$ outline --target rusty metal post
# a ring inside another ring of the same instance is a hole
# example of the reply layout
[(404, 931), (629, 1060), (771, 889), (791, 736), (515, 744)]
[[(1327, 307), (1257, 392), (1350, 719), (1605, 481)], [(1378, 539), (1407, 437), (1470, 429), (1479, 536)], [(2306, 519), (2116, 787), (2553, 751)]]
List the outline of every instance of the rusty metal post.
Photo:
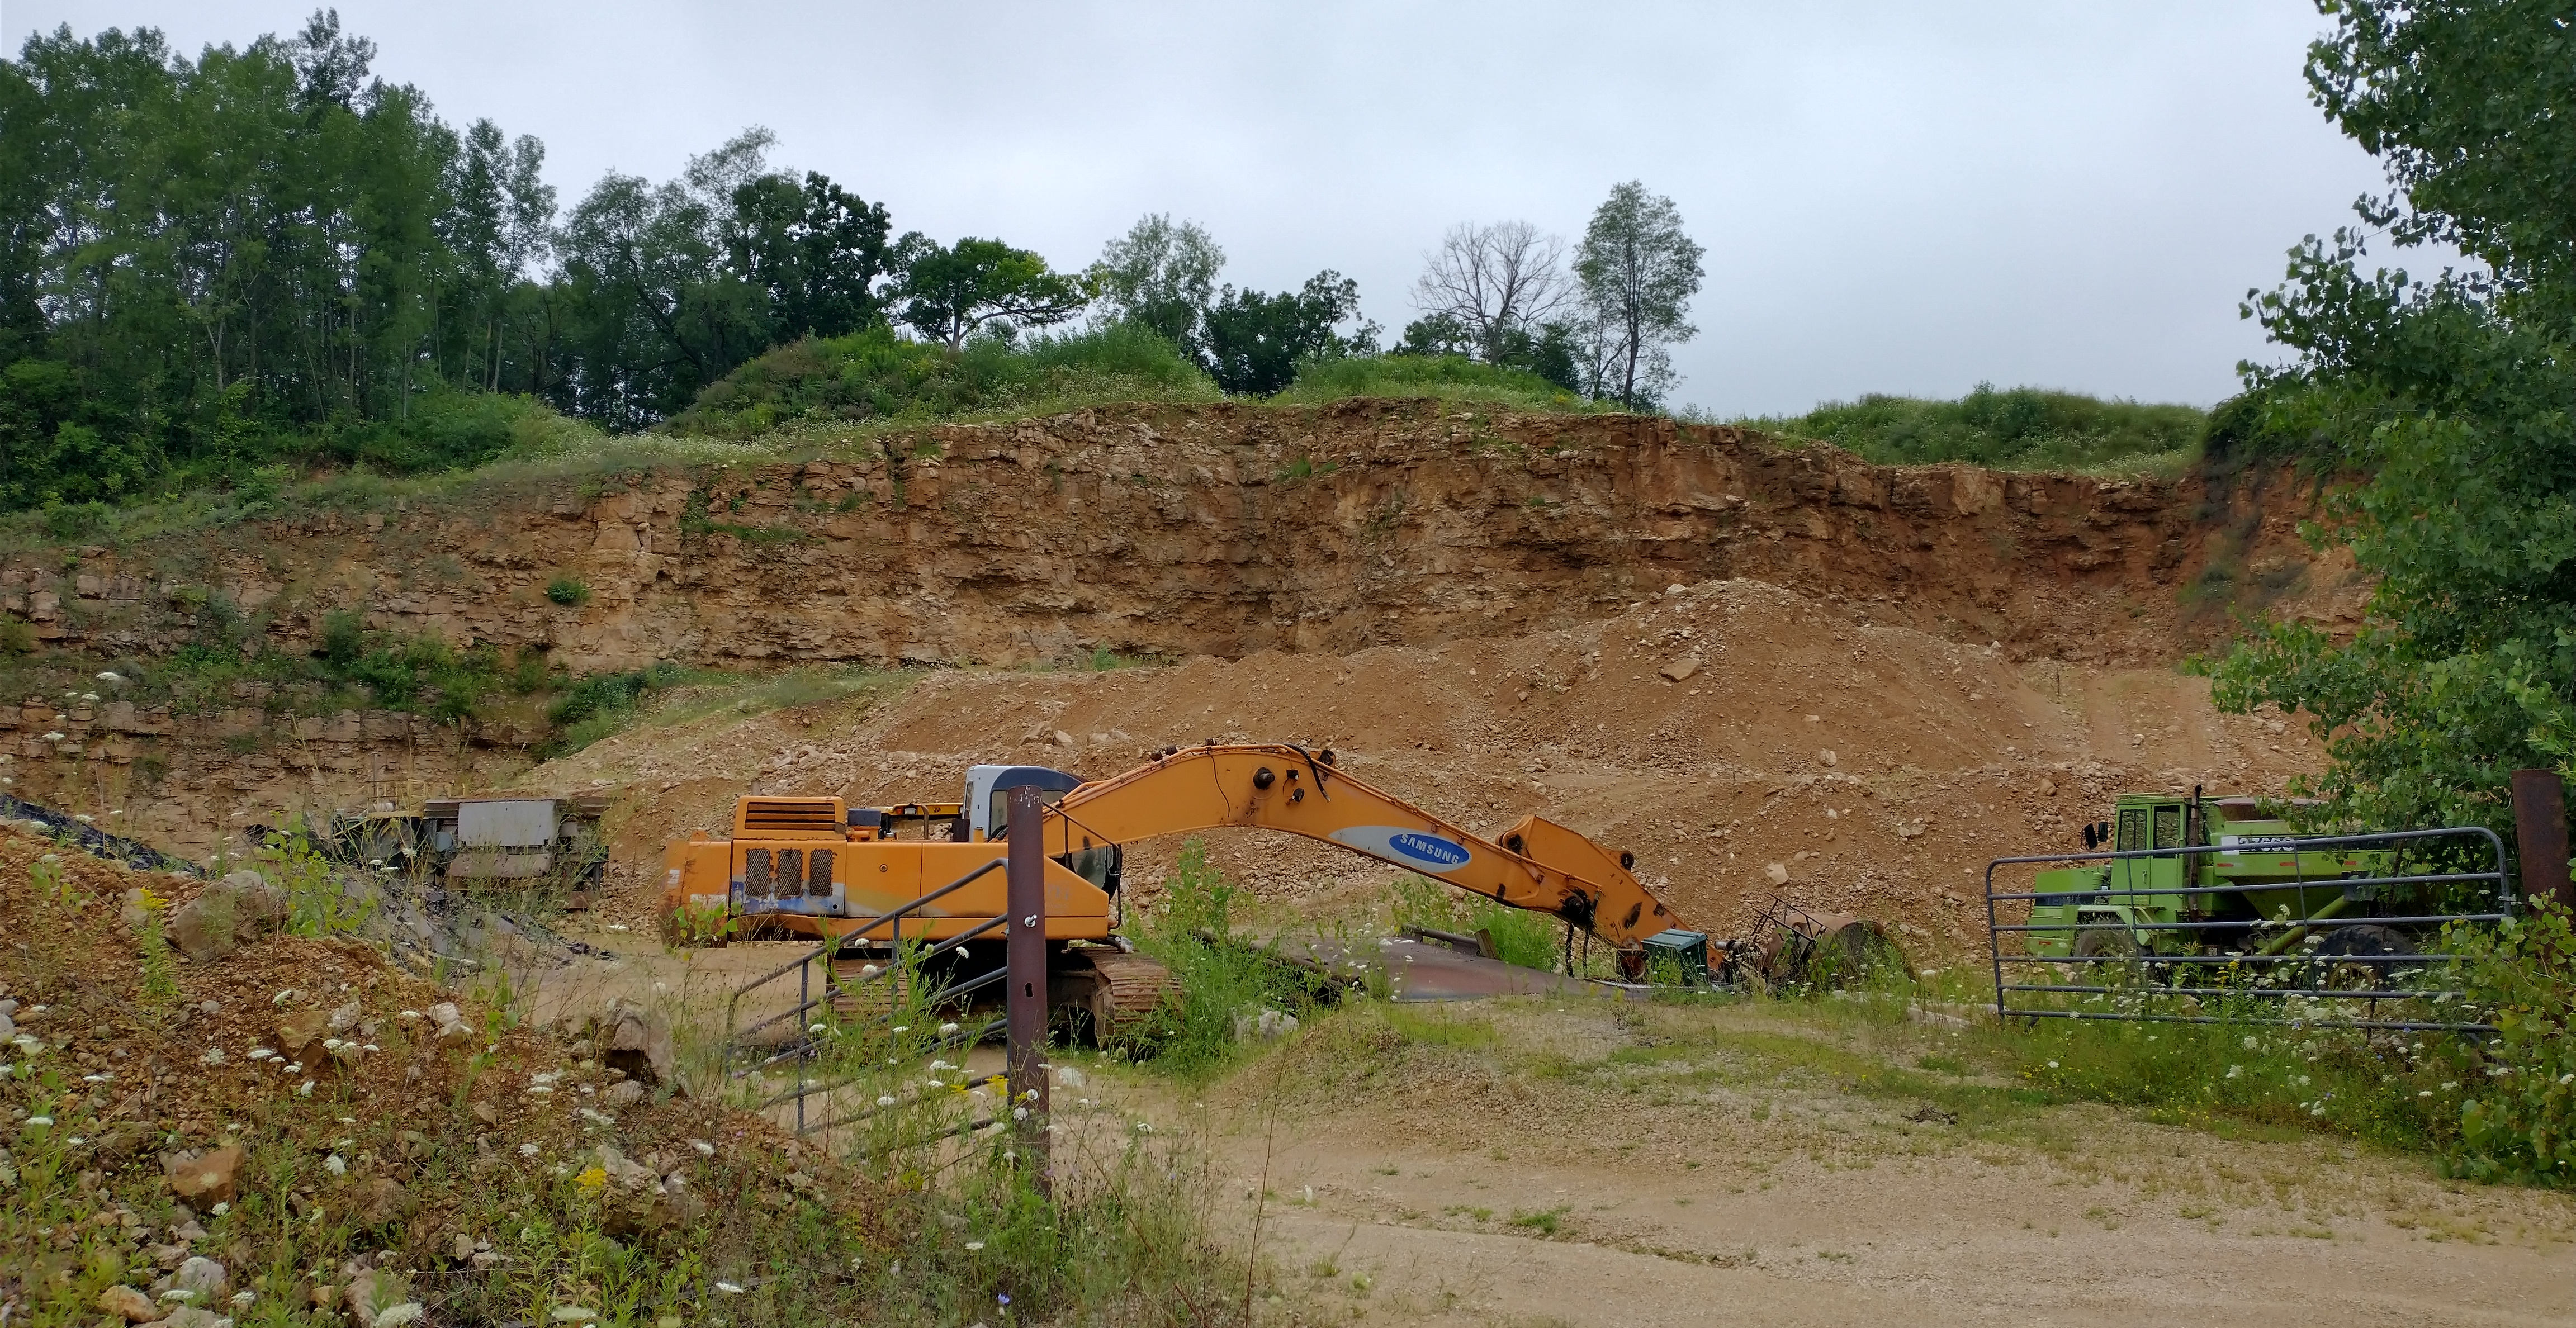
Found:
[(1035, 1157), (1032, 1174), (1042, 1194), (1048, 1190), (1050, 1166), (1046, 1125), (1049, 1101), (1045, 1050), (1048, 1028), (1049, 980), (1047, 968), (1043, 791), (1032, 785), (1009, 790), (1007, 892), (1007, 1059), (1011, 1114), (1024, 1145)]
[(2569, 838), (2563, 779), (2552, 769), (2527, 769), (2512, 772), (2511, 784), (2522, 895), (2526, 898), (2549, 898), (2564, 906), (2576, 906), (2576, 886), (2571, 886)]

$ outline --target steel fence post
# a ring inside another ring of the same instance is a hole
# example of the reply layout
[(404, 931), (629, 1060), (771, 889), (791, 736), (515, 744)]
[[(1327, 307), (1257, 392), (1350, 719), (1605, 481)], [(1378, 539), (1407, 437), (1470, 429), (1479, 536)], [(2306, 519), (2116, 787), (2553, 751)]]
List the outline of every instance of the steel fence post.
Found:
[(1049, 991), (1047, 964), (1043, 790), (1023, 785), (1009, 792), (1006, 959), (1008, 971), (1006, 1003), (1008, 1083), (1012, 1116), (1024, 1145), (1034, 1157), (1032, 1175), (1041, 1194), (1049, 1192), (1051, 1164), (1047, 1123), (1049, 1100), (1045, 1053)]

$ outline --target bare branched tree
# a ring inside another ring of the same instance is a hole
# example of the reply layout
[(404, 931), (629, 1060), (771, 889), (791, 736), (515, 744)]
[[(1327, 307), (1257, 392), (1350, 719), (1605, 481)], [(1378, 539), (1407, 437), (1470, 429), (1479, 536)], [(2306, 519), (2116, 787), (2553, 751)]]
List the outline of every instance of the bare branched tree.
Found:
[(1485, 225), (1461, 224), (1447, 232), (1439, 249), (1426, 255), (1426, 270), (1414, 287), (1414, 303), (1427, 315), (1447, 315), (1468, 329), (1482, 359), (1497, 360), (1511, 332), (1533, 329), (1563, 309), (1574, 291), (1563, 266), (1564, 241), (1522, 220)]

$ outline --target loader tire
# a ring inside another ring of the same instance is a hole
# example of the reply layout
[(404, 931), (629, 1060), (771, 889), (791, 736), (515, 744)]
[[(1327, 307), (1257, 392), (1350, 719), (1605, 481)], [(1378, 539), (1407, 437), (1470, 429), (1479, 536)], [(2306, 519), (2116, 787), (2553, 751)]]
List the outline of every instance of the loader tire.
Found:
[(2140, 952), (2134, 938), (2125, 927), (2088, 927), (2078, 934), (2073, 949), (2073, 958), (2098, 962), (2077, 964), (2076, 971), (2080, 980), (2103, 986), (2127, 986), (2137, 984), (2147, 976), (2139, 961)]
[(2138, 948), (2133, 937), (2123, 928), (2090, 927), (2080, 932), (2076, 940), (2073, 952), (2077, 958), (2132, 959), (2138, 955)]

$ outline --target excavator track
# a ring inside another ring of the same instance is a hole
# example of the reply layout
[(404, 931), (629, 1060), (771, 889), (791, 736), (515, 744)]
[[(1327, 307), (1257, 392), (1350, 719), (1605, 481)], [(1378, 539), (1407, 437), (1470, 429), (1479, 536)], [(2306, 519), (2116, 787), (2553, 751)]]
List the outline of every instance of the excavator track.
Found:
[(1178, 988), (1177, 980), (1163, 964), (1142, 955), (1102, 948), (1083, 950), (1094, 976), (1088, 1001), (1095, 1034), (1103, 1043), (1137, 1030)]
[(852, 955), (831, 959), (832, 1006), (836, 1015), (843, 1020), (886, 1018), (903, 1005), (910, 976), (907, 972), (882, 973), (872, 978), (866, 976), (867, 970), (881, 963), (864, 956)]

